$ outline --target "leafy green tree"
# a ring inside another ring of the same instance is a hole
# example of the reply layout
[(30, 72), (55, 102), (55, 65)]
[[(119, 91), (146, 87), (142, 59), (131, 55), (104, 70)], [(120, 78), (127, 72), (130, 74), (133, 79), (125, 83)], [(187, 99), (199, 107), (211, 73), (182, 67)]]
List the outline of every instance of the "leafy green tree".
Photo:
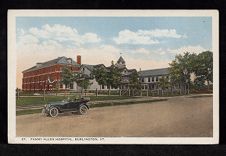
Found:
[(157, 84), (161, 87), (162, 90), (164, 90), (169, 87), (170, 87), (170, 85), (169, 78), (162, 76), (164, 77), (160, 78)]
[(56, 97), (60, 88), (60, 82), (58, 81), (57, 80), (54, 84), (54, 89), (56, 93)]
[(65, 85), (65, 88), (67, 88), (69, 84), (70, 85), (74, 80), (74, 76), (72, 71), (67, 67), (63, 67), (61, 75), (62, 80), (61, 78), (61, 83)]
[(136, 71), (132, 73), (129, 78), (129, 84), (132, 89), (140, 89), (141, 88), (141, 84), (139, 80), (139, 76), (137, 72), (138, 71)]
[(200, 83), (203, 83), (204, 80), (205, 82), (206, 80), (207, 84), (209, 90), (210, 82), (213, 82), (213, 53), (209, 51), (206, 51), (201, 53), (197, 56), (196, 63), (196, 65), (194, 70), (196, 77), (196, 82), (200, 81)]
[(202, 77), (197, 77), (194, 81), (194, 87), (197, 91), (198, 90), (205, 88), (205, 79)]
[(74, 82), (74, 76), (73, 72), (69, 68), (65, 66), (65, 67), (62, 68), (61, 77), (61, 83), (65, 85), (65, 92), (66, 90), (66, 89), (68, 86), (69, 85), (73, 82)]
[(190, 52), (185, 52), (183, 55), (179, 54), (180, 55), (176, 55), (175, 59), (169, 64), (170, 66), (169, 70), (170, 72), (171, 83), (176, 84), (180, 84), (180, 86), (184, 88), (186, 86), (188, 86), (189, 88), (191, 81), (191, 75), (194, 71), (195, 66), (196, 62), (196, 59), (197, 55), (193, 53), (193, 54), (188, 53)]
[(122, 71), (114, 65), (112, 64), (109, 69), (107, 73), (107, 79), (106, 83), (107, 81), (107, 86), (110, 87), (110, 86), (114, 88), (118, 88), (120, 86), (121, 82), (122, 75), (121, 73)]
[(92, 73), (92, 76), (93, 74), (95, 78), (98, 83), (98, 84), (102, 86), (107, 85), (107, 72), (105, 68), (101, 66), (99, 67), (95, 67)]
[(90, 81), (91, 78), (86, 75), (82, 73), (76, 73), (74, 76), (74, 80), (77, 84), (78, 86), (82, 88), (82, 91), (81, 91), (83, 95), (84, 90), (87, 90), (92, 83)]

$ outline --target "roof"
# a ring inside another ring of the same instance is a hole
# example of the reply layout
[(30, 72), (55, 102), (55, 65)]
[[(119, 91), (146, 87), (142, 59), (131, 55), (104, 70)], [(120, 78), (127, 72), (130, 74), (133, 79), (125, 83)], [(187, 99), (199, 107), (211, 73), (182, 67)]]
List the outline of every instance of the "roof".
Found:
[(118, 63), (123, 62), (121, 63), (125, 64), (125, 61), (122, 57), (121, 55), (117, 62)]
[(106, 67), (102, 64), (92, 65), (86, 64), (82, 64), (82, 66), (87, 68), (88, 70), (93, 71), (94, 68), (97, 67), (103, 66)]
[(82, 66), (87, 68), (88, 70), (92, 71), (94, 67), (94, 65), (82, 64)]
[(168, 68), (160, 68), (162, 69), (157, 69), (147, 70), (139, 71), (138, 73), (140, 77), (156, 76), (159, 75), (168, 75), (169, 73), (169, 72)]
[(79, 66), (73, 59), (65, 57), (66, 56), (61, 56), (63, 57), (59, 57), (55, 59), (47, 61), (42, 63), (38, 63), (34, 66), (30, 68), (23, 71), (23, 72), (27, 72), (32, 71), (46, 67), (51, 66), (57, 64), (70, 64), (67, 60), (71, 59), (72, 61), (72, 65)]

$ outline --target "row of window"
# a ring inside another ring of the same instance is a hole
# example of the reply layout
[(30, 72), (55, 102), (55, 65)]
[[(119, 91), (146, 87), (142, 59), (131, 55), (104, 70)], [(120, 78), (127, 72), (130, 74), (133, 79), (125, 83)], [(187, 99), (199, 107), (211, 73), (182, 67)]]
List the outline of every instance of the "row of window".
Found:
[[(35, 84), (37, 85), (31, 84), (23, 84), (22, 87), (23, 90), (34, 90), (38, 89), (39, 90), (46, 89), (46, 90), (54, 88), (54, 85), (50, 85), (46, 84), (47, 85), (43, 84)], [(66, 88), (73, 89), (73, 84), (69, 84), (71, 85), (66, 86)], [(63, 88), (63, 84), (60, 84), (59, 88), (62, 89)]]
[(22, 82), (23, 80), (23, 83), (36, 82), (40, 81), (44, 81), (48, 80), (48, 76), (49, 77), (51, 81), (52, 80), (60, 79), (60, 74), (59, 74), (54, 73), (49, 75), (35, 76), (37, 77), (23, 78)]
[(154, 77), (141, 78), (141, 82), (145, 82), (145, 79), (147, 79), (147, 82), (158, 82), (159, 80), (159, 79), (163, 77), (168, 79), (170, 77), (168, 76), (152, 76)]

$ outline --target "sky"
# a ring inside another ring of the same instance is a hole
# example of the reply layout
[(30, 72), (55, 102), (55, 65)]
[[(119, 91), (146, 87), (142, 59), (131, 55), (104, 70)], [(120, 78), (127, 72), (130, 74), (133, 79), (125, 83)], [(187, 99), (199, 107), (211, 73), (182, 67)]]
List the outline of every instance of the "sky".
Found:
[(170, 62), (174, 59), (176, 54), (182, 54), (187, 51), (193, 53), (199, 53), (208, 50), (212, 50), (212, 21), (211, 17), (16, 17), (16, 42), (17, 64), (17, 87), (21, 88), (22, 84), (22, 71), (33, 66), (38, 62), (42, 62), (62, 56), (70, 57), (76, 60), (76, 55), (82, 55), (82, 64), (91, 64), (93, 65), (102, 63), (107, 66), (110, 65), (112, 60), (116, 62), (121, 55), (125, 59), (127, 68), (134, 68), (138, 70), (144, 70), (168, 67)]

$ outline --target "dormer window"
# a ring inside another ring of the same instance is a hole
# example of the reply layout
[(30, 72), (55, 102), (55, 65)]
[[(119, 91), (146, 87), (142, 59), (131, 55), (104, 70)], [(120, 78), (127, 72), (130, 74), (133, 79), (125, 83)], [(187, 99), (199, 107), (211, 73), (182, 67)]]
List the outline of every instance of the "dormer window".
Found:
[(72, 64), (72, 59), (70, 58), (68, 58), (67, 61), (69, 64)]

